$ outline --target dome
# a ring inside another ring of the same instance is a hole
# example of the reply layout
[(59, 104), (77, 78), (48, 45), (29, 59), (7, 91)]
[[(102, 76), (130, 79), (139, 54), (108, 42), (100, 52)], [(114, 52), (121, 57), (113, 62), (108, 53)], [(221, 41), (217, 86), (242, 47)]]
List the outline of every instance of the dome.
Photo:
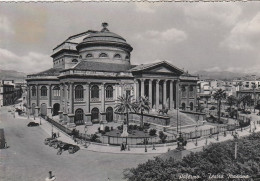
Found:
[(100, 31), (94, 31), (90, 32), (90, 34), (85, 37), (82, 42), (77, 45), (77, 48), (78, 50), (82, 48), (88, 47), (101, 46), (105, 46), (121, 48), (129, 52), (131, 52), (133, 48), (128, 44), (124, 38), (114, 33), (109, 31), (107, 28), (108, 24), (106, 23), (102, 23), (103, 29)]

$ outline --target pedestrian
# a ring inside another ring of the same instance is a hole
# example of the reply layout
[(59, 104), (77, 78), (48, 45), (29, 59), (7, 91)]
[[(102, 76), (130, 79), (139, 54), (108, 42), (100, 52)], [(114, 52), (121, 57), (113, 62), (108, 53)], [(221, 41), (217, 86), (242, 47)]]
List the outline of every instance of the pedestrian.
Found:
[(125, 150), (124, 145), (122, 142), (121, 147), (121, 151), (124, 151)]
[(57, 137), (60, 137), (59, 132), (57, 132)]
[(56, 133), (53, 133), (53, 137), (54, 139), (58, 137), (57, 136)]
[(8, 142), (5, 142), (5, 146), (3, 147), (8, 148), (7, 143)]

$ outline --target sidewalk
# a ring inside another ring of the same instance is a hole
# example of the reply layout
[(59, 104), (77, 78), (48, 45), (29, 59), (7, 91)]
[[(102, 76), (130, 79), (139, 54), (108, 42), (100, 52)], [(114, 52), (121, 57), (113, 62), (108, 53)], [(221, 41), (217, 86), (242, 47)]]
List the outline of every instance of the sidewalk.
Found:
[[(145, 148), (144, 146), (135, 148), (130, 146), (130, 150), (122, 151), (120, 151), (120, 146), (112, 146), (107, 144), (93, 143), (87, 143), (88, 147), (86, 148), (82, 145), (78, 144), (78, 145), (81, 149), (82, 150), (86, 150), (96, 152), (108, 153), (121, 154), (153, 154), (157, 155), (168, 152), (170, 150), (176, 149), (177, 148), (177, 144), (176, 144), (172, 146), (167, 146), (155, 147), (156, 150), (153, 150), (153, 146), (151, 145), (147, 145), (147, 152), (145, 152)], [(40, 127), (47, 133), (51, 136), (52, 130), (56, 133), (60, 132), (59, 133), (59, 140), (72, 144), (76, 144), (69, 135), (61, 131), (54, 126), (52, 127), (50, 123), (45, 120), (41, 118), (41, 123)], [(191, 150), (189, 151), (201, 149), (201, 151), (205, 145), (206, 147), (206, 138), (202, 138), (204, 139), (198, 139), (197, 142), (197, 147), (195, 144), (196, 140), (189, 140), (186, 147), (185, 146), (186, 150)], [(221, 142), (234, 139), (233, 138), (232, 134), (228, 134), (224, 138), (223, 133), (219, 135), (219, 139), (217, 142), (217, 135), (212, 136), (212, 138), (207, 138), (207, 144)], [(240, 129), (237, 130), (239, 137), (247, 136), (252, 133), (249, 132), (250, 128), (246, 129), (241, 132)], [(35, 118), (35, 120), (32, 119), (34, 118), (30, 118), (32, 122), (33, 121), (40, 123), (40, 118)], [(257, 124), (255, 132), (260, 132), (260, 128)], [(254, 128), (253, 124), (252, 126), (252, 130)]]

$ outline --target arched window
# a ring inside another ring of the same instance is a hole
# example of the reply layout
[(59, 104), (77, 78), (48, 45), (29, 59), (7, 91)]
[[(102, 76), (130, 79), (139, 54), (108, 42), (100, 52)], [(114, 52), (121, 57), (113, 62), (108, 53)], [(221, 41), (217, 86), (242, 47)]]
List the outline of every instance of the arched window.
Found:
[(86, 56), (86, 58), (90, 58), (94, 56), (90, 53), (89, 52)]
[(98, 100), (99, 98), (99, 87), (97, 85), (93, 85), (91, 88), (91, 99), (94, 100)]
[(193, 91), (193, 86), (190, 86), (190, 91)]
[(186, 87), (184, 86), (182, 86), (181, 89), (182, 91), (186, 91)]
[(113, 108), (112, 107), (108, 107), (106, 110), (106, 120), (109, 122), (113, 121)]
[(110, 85), (109, 84), (106, 88), (106, 99), (113, 99), (113, 87)]
[(72, 61), (73, 63), (77, 63), (79, 61), (77, 59), (73, 59)]
[(32, 88), (32, 96), (36, 96), (36, 87), (34, 85)]
[(42, 86), (41, 89), (41, 96), (47, 96), (47, 87), (46, 86)]
[(182, 103), (181, 109), (184, 110), (185, 110), (186, 106), (185, 103)]
[(81, 109), (77, 109), (75, 112), (75, 124), (77, 125), (84, 124), (84, 111)]
[(75, 100), (78, 101), (83, 101), (84, 95), (84, 90), (82, 85), (77, 85), (75, 88)]
[(53, 96), (60, 96), (60, 87), (59, 86), (55, 86), (53, 89)]
[(130, 59), (128, 55), (124, 58), (127, 60), (129, 60)]
[(102, 53), (98, 56), (101, 58), (105, 58), (109, 56), (105, 53)]
[(190, 102), (190, 110), (193, 111), (193, 102)]
[(99, 109), (97, 108), (93, 108), (91, 111), (91, 121), (98, 121), (99, 115)]
[(120, 54), (116, 54), (115, 53), (114, 58), (119, 59), (121, 59), (121, 55)]

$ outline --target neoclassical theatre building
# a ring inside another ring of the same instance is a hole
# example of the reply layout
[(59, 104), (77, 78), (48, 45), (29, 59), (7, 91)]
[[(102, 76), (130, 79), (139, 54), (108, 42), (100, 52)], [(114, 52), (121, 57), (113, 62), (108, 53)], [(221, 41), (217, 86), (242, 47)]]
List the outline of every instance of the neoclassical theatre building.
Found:
[(90, 124), (101, 121), (112, 121), (116, 118), (114, 110), (118, 97), (124, 95), (133, 95), (133, 99), (137, 99), (141, 96), (147, 96), (150, 100), (153, 111), (160, 109), (163, 105), (171, 109), (181, 108), (188, 111), (193, 111), (196, 103), (197, 81), (197, 76), (192, 76), (171, 64), (165, 61), (155, 63), (136, 65), (131, 65), (131, 53), (133, 49), (126, 41), (123, 37), (109, 31), (107, 27), (108, 23), (102, 23), (102, 31), (95, 31), (91, 30), (71, 36), (52, 50), (54, 54), (50, 55), (53, 59), (53, 67), (45, 71), (27, 76), (28, 103), (31, 114), (54, 115), (60, 114), (64, 123), (73, 124)]

